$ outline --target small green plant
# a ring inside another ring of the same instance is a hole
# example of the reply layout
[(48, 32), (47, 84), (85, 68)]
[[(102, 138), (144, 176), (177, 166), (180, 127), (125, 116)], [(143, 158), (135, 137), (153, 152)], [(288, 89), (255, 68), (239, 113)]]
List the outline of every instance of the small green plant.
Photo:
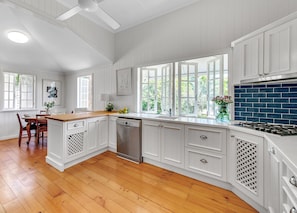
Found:
[(107, 110), (105, 111), (112, 111), (114, 109), (114, 105), (112, 103), (108, 103), (105, 109)]
[(55, 103), (56, 102), (52, 101), (50, 102), (44, 102), (44, 107), (45, 105), (46, 110), (48, 110), (54, 107)]

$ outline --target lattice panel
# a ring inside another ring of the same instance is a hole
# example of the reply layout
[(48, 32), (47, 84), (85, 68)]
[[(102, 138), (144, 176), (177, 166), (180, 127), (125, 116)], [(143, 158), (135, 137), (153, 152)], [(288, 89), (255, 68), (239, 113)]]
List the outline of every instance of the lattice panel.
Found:
[(74, 155), (83, 151), (83, 150), (84, 132), (82, 132), (73, 134), (67, 136), (67, 145), (68, 143), (67, 151), (67, 155), (70, 156)]
[(237, 181), (248, 189), (252, 192), (256, 194), (257, 194), (257, 184), (258, 186), (257, 179), (257, 145), (246, 141), (237, 139), (236, 148), (236, 157), (237, 155), (236, 164), (236, 173)]

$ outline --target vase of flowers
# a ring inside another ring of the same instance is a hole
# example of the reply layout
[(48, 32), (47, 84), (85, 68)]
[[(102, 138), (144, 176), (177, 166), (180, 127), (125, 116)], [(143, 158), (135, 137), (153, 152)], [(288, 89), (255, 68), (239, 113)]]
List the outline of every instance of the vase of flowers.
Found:
[(51, 108), (53, 108), (55, 104), (55, 102), (53, 101), (49, 102), (44, 102), (44, 104), (46, 111), (47, 114), (51, 114), (50, 113)]
[(212, 99), (212, 101), (213, 101), (218, 105), (218, 109), (216, 117), (217, 120), (222, 121), (229, 121), (229, 117), (228, 104), (233, 103), (231, 96), (217, 96)]

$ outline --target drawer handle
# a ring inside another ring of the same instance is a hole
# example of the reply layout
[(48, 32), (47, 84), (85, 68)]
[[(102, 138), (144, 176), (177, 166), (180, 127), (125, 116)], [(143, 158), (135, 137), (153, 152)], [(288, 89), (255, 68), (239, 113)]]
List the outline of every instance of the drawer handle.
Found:
[(205, 159), (201, 159), (200, 162), (203, 162), (201, 163), (205, 164), (209, 162)]
[(79, 124), (74, 124), (73, 127), (77, 127), (78, 125)]
[(201, 135), (200, 138), (202, 140), (207, 140), (208, 137), (205, 135)]
[(297, 213), (297, 211), (295, 207), (293, 207), (290, 209), (290, 213)]
[[(297, 187), (297, 181), (295, 176), (292, 176), (289, 180), (289, 181), (293, 186)], [(295, 212), (297, 213), (297, 211)]]

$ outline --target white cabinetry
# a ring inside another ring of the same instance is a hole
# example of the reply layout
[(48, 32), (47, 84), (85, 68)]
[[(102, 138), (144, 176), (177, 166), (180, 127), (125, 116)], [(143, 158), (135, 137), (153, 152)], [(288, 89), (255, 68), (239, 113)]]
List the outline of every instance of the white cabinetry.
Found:
[(297, 42), (295, 38), (297, 37), (297, 14), (295, 17), (289, 16), (273, 23), (239, 39), (233, 42), (232, 41), (233, 53), (233, 84), (237, 84), (244, 80), (257, 79), (260, 77), (277, 80), (283, 74), (297, 75)]
[(297, 43), (296, 39), (297, 35), (297, 20), (294, 20), (287, 23), (281, 25), (265, 32), (265, 59), (264, 57), (265, 65), (264, 63), (265, 69), (264, 68), (265, 74), (285, 74), (289, 73), (296, 72), (297, 64), (297, 60), (296, 56), (297, 52)]
[(177, 167), (184, 168), (184, 154), (185, 150), (184, 141), (184, 125), (180, 124), (170, 123), (165, 123), (165, 122), (160, 124), (161, 132), (161, 161), (163, 162)]
[(109, 134), (109, 149), (114, 152), (116, 152), (117, 148), (117, 138), (116, 127), (116, 123), (117, 117), (111, 116), (109, 116), (109, 121), (108, 126), (109, 126), (108, 130)]
[(151, 121), (147, 120), (143, 120), (142, 125), (142, 156), (147, 158), (175, 166), (183, 168), (184, 166), (184, 125), (172, 123)]
[(161, 130), (160, 126), (161, 124), (162, 123), (153, 121), (143, 120), (142, 123), (142, 156), (153, 160), (160, 161), (161, 161), (160, 151), (161, 147)]
[(91, 153), (98, 150), (99, 149), (107, 147), (108, 143), (108, 117), (99, 117), (95, 118), (91, 118), (86, 120), (87, 122), (87, 152), (90, 153)]
[[(69, 162), (80, 157), (84, 155), (87, 146), (87, 142), (86, 133), (87, 133), (86, 126), (86, 122), (85, 120), (81, 120), (79, 121), (67, 122), (65, 134), (65, 140), (64, 147), (65, 153), (64, 151), (65, 157), (65, 162)], [(52, 151), (50, 145), (49, 149)], [(50, 140), (50, 135), (49, 138)]]
[(48, 163), (60, 171), (64, 171), (64, 169), (76, 164), (101, 153), (107, 150), (108, 136), (108, 127), (107, 116), (103, 117), (85, 119), (65, 122), (51, 119), (48, 120), (48, 146), (47, 151), (46, 162)]
[(268, 171), (265, 179), (267, 182), (268, 180), (266, 193), (267, 197), (267, 207), (269, 211), (269, 213), (276, 213), (280, 212), (280, 175), (281, 157), (279, 152), (277, 148), (272, 144), (268, 142), (267, 143), (267, 152), (268, 156), (267, 163)]
[(193, 172), (198, 173), (222, 180), (226, 181), (226, 130), (219, 128), (209, 128), (192, 125), (185, 125), (185, 146), (186, 144), (185, 168)]
[(294, 170), (295, 167), (292, 165), (290, 161), (283, 157), (282, 159), (281, 172), (281, 212), (285, 212), (296, 213), (297, 211), (297, 173), (296, 169)]
[(234, 60), (233, 66), (233, 70), (234, 74), (233, 77), (233, 81), (235, 84), (239, 84), (240, 80), (247, 79), (256, 78), (262, 75), (263, 75), (263, 33), (260, 33), (260, 34), (242, 41), (234, 46), (233, 53), (233, 62)]
[(264, 156), (263, 147), (264, 141), (263, 137), (245, 133), (240, 131), (230, 130), (230, 138), (228, 152), (228, 159), (229, 173), (230, 181), (234, 187), (259, 204), (264, 206), (264, 193), (263, 178), (264, 174), (263, 167)]

